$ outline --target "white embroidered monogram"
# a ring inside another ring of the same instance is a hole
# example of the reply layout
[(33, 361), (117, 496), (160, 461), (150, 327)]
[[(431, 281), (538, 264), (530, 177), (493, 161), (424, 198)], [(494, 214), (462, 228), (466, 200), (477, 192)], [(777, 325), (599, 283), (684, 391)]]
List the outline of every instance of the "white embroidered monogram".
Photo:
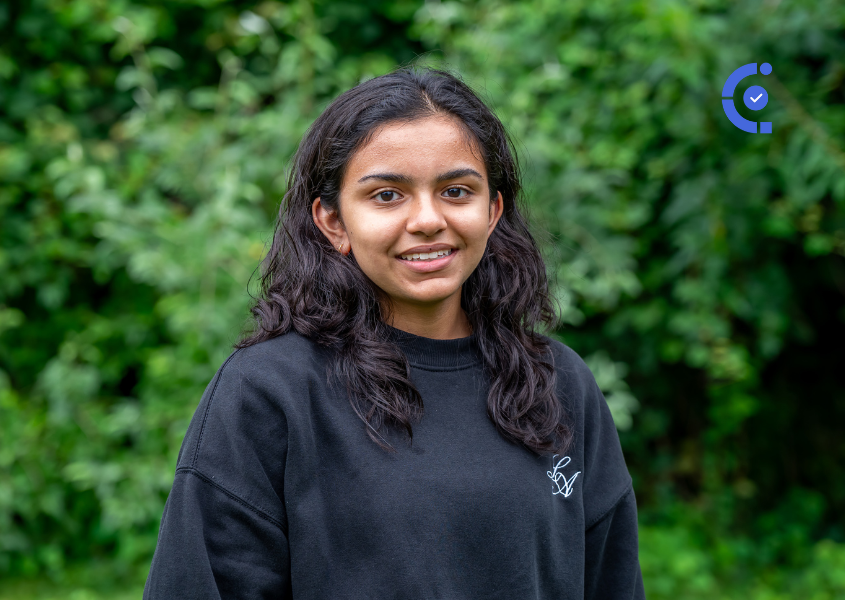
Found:
[[(553, 491), (553, 495), (561, 494), (565, 497), (569, 497), (573, 490), (573, 485), (580, 471), (574, 473), (571, 477), (567, 478), (561, 471), (571, 462), (571, 458), (567, 456), (560, 459), (554, 466), (554, 471), (547, 471), (547, 475), (551, 478), (557, 490)], [(553, 462), (557, 455), (553, 455)]]

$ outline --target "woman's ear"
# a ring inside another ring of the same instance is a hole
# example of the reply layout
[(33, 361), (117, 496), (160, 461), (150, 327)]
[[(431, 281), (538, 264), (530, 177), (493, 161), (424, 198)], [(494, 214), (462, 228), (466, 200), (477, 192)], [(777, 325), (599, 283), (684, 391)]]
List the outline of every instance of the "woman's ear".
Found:
[(343, 254), (349, 253), (344, 251), (348, 244), (348, 238), (344, 227), (337, 214), (337, 211), (329, 211), (322, 205), (320, 197), (317, 197), (312, 204), (312, 216), (316, 225), (329, 241), (333, 247)]
[(503, 213), (503, 198), (501, 192), (498, 190), (496, 200), (490, 203), (490, 222), (488, 230), (488, 237), (491, 235)]

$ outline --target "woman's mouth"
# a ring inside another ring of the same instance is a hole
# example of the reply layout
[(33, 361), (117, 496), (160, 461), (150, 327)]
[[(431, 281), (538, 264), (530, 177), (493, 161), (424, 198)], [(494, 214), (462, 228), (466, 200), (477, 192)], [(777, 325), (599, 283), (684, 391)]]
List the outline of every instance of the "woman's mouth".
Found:
[(451, 262), (458, 251), (457, 249), (446, 249), (427, 253), (416, 253), (401, 255), (395, 258), (416, 272), (428, 272), (437, 270), (442, 268)]

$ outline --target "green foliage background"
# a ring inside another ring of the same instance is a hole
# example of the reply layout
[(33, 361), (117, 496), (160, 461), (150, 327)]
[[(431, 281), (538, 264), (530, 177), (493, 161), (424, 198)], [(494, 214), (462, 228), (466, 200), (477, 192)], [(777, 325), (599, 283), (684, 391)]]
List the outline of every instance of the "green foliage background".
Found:
[[(455, 68), (493, 105), (517, 141), (527, 173), (530, 215), (541, 236), (567, 323), (556, 335), (586, 357), (615, 412), (641, 511), (641, 557), (648, 598), (845, 598), (845, 447), (843, 442), (845, 334), (845, 5), (836, 0), (571, 0), (441, 2), (184, 0), (21, 0), (0, 7), (0, 598), (139, 598), (183, 434), (205, 385), (229, 352), (248, 316), (248, 283), (269, 239), (289, 157), (307, 126), (338, 92), (411, 60)], [(738, 108), (748, 119), (773, 121), (773, 135), (749, 135), (733, 127), (721, 112), (721, 86), (736, 66), (767, 61), (775, 71), (742, 82), (766, 86), (771, 102), (760, 114)]]

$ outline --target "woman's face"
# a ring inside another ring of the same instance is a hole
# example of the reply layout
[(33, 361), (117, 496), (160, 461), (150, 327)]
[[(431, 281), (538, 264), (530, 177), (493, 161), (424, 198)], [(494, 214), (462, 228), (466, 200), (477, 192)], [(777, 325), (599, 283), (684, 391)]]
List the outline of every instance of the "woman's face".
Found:
[[(479, 151), (473, 152), (466, 135), (453, 117), (435, 116), (407, 123), (389, 124), (379, 129), (370, 142), (355, 153), (348, 164), (340, 192), (340, 214), (342, 221), (333, 231), (329, 222), (323, 230), (336, 247), (343, 241), (345, 253), (350, 248), (364, 273), (392, 299), (397, 314), (429, 309), (448, 300), (460, 308), (460, 288), (480, 262), (488, 240), (502, 213), (502, 198), (500, 192), (495, 202), (491, 202), (486, 170)], [(320, 224), (317, 218), (319, 199), (314, 206), (315, 220)], [(422, 259), (432, 252), (446, 255)]]

